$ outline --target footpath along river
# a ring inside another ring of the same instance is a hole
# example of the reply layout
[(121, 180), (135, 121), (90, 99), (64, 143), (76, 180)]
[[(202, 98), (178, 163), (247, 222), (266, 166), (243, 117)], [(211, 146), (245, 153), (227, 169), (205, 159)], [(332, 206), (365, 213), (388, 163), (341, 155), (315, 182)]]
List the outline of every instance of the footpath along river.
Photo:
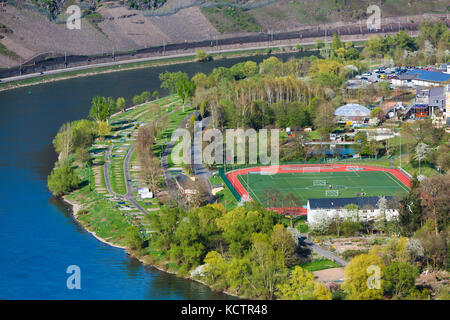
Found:
[[(256, 56), (245, 58), (226, 59), (202, 63), (190, 63), (118, 72), (65, 80), (0, 92), (0, 251), (2, 256), (0, 262), (0, 299), (230, 299), (227, 295), (215, 293), (205, 286), (193, 281), (185, 280), (143, 265), (135, 259), (129, 257), (122, 249), (111, 247), (97, 240), (74, 220), (68, 207), (63, 203), (53, 199), (47, 188), (46, 179), (57, 159), (51, 141), (64, 122), (85, 118), (89, 110), (92, 97), (96, 95), (117, 97), (123, 95), (129, 102), (135, 94), (147, 91), (159, 90), (162, 95), (168, 94), (160, 89), (159, 73), (170, 71), (185, 71), (190, 77), (197, 72), (210, 72), (214, 67), (223, 66), (228, 67), (241, 61), (251, 60), (259, 62), (268, 57)], [(69, 265), (78, 265), (81, 270), (81, 290), (69, 290), (66, 286), (67, 277), (66, 270)], [(292, 54), (278, 55), (284, 60), (288, 59)]]

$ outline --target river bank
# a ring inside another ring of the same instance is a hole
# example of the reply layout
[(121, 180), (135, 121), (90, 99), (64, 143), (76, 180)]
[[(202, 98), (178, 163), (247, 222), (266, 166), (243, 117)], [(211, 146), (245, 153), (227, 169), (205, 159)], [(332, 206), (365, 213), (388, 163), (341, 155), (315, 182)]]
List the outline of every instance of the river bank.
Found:
[[(69, 71), (48, 75), (21, 80), (12, 81), (10, 82), (0, 83), (0, 92), (14, 89), (59, 81), (71, 79), (111, 73), (116, 72), (142, 69), (152, 67), (157, 67), (196, 62), (195, 53), (192, 53), (191, 55), (183, 57), (168, 57), (167, 59), (146, 61), (134, 63), (127, 63), (125, 60), (122, 64), (106, 67), (101, 67), (76, 71)], [(258, 49), (242, 51), (243, 50), (220, 53), (211, 53), (210, 56), (215, 60), (221, 60), (229, 58), (236, 58), (266, 55), (270, 53), (281, 53), (280, 48), (277, 47), (271, 48), (269, 53), (266, 49)]]
[[(85, 230), (92, 234), (97, 240), (110, 246), (122, 249), (131, 257), (136, 259), (144, 265), (149, 266), (159, 270), (186, 280), (193, 280), (211, 289), (211, 286), (189, 273), (178, 274), (178, 269), (171, 261), (159, 252), (148, 251), (132, 250), (128, 245), (128, 228), (136, 222), (130, 215), (123, 214), (120, 210), (115, 202), (101, 194), (103, 188), (98, 186), (98, 179), (91, 175), (91, 170), (78, 169), (76, 172), (80, 175), (80, 179), (88, 182), (62, 197), (63, 202), (70, 207), (72, 216), (77, 223)], [(140, 119), (149, 121), (154, 118), (147, 115), (150, 102), (135, 106), (128, 109), (125, 116), (120, 112), (111, 116), (110, 119), (120, 120), (124, 117), (129, 117), (135, 120)], [(190, 110), (182, 111), (175, 106), (179, 98), (169, 96), (156, 101), (162, 103), (161, 107), (163, 110), (169, 107), (175, 108), (180, 111), (177, 113), (169, 112), (175, 122), (174, 126), (178, 128), (178, 121), (185, 118), (185, 112), (189, 114)], [(120, 167), (126, 166), (130, 166), (131, 155), (126, 161), (120, 162)], [(220, 291), (215, 291), (231, 296), (239, 298), (230, 292)], [(111, 187), (111, 178), (104, 182), (109, 186), (108, 191)], [(129, 133), (131, 135), (138, 130), (133, 127)], [(114, 194), (120, 198), (120, 194), (110, 190), (110, 194)], [(154, 211), (146, 212), (147, 209), (141, 208), (145, 215)], [(125, 176), (125, 171), (121, 171), (120, 174)], [(138, 222), (137, 225), (147, 229)], [(104, 160), (111, 159), (107, 155)], [(126, 197), (123, 197), (122, 201), (127, 201)], [(105, 175), (109, 178), (109, 173)], [(127, 194), (131, 197), (134, 195)], [(116, 181), (113, 177), (112, 181)]]
[[(174, 275), (179, 277), (176, 272), (170, 270), (162, 265), (158, 265), (150, 262), (143, 256), (138, 255), (133, 251), (124, 246), (107, 240), (97, 235), (95, 231), (91, 229), (79, 219), (79, 213), (83, 208), (82, 204), (72, 199), (68, 199), (67, 195), (62, 198), (62, 200), (70, 209), (71, 213), (73, 217), (83, 228), (85, 230), (94, 236), (97, 240), (110, 246), (122, 249), (131, 257), (136, 259), (144, 265), (149, 266), (163, 272)], [(190, 277), (180, 277), (181, 278), (197, 282), (211, 289), (210, 285), (200, 279), (189, 276)], [(219, 292), (238, 299), (243, 299), (243, 298), (225, 290)]]

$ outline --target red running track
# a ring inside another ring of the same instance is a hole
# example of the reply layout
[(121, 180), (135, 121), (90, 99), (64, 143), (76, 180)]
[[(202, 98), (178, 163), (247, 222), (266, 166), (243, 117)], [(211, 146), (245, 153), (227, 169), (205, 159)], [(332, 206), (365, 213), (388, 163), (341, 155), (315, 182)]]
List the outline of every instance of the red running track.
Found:
[[(270, 166), (239, 169), (226, 173), (226, 176), (235, 188), (241, 197), (248, 197), (251, 201), (252, 199), (237, 178), (238, 175), (248, 174), (250, 172), (261, 172), (273, 174), (282, 173), (303, 173), (303, 167), (320, 167), (321, 172), (349, 172), (348, 168), (359, 168), (359, 171), (385, 171), (391, 174), (410, 189), (410, 178), (407, 176), (398, 169), (390, 169), (372, 166), (354, 165), (332, 164), (322, 164), (318, 165), (310, 164), (296, 164), (294, 165), (286, 165)], [(286, 207), (284, 208), (267, 208), (281, 214), (306, 215), (306, 209), (302, 207)]]

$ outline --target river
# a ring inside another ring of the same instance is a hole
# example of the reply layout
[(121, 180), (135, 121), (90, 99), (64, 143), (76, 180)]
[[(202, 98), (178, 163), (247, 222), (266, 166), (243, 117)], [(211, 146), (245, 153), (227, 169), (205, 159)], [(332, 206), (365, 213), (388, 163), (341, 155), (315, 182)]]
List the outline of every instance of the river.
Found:
[[(51, 197), (46, 185), (46, 179), (57, 159), (51, 142), (63, 122), (86, 118), (92, 97), (96, 95), (117, 97), (122, 95), (130, 102), (133, 96), (144, 91), (159, 90), (162, 95), (168, 94), (159, 88), (159, 72), (184, 70), (190, 77), (197, 72), (210, 72), (214, 67), (223, 66), (228, 67), (240, 61), (252, 60), (258, 62), (267, 57), (258, 57), (225, 59), (203, 63), (190, 63), (125, 71), (59, 81), (0, 92), (0, 253), (0, 299), (229, 299), (226, 295), (212, 292), (209, 288), (193, 281), (185, 280), (143, 265), (120, 249), (103, 244), (82, 228), (73, 218), (68, 207)], [(78, 265), (81, 271), (81, 290), (68, 290), (66, 284), (67, 276), (66, 270), (69, 265)], [(291, 55), (283, 54), (282, 59), (288, 59)]]

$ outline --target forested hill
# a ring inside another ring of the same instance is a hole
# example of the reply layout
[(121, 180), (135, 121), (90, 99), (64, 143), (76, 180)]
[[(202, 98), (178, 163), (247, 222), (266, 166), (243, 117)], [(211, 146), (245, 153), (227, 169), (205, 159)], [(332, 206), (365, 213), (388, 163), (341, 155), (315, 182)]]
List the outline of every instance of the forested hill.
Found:
[[(236, 37), (252, 34), (282, 32), (327, 25), (328, 29), (360, 22), (364, 25), (368, 17), (367, 8), (374, 1), (364, 0), (126, 0), (116, 1), (94, 0), (0, 0), (4, 4), (0, 9), (0, 68), (16, 66), (38, 55), (49, 53), (60, 55), (68, 54), (89, 55), (115, 51), (127, 51), (146, 47), (172, 43), (180, 43), (214, 39), (218, 37)], [(385, 0), (377, 2), (381, 10), (382, 23), (400, 23), (404, 25), (411, 23), (421, 23), (425, 18), (446, 19), (450, 9), (446, 1), (438, 0)], [(70, 30), (66, 28), (67, 10), (70, 5), (79, 5), (82, 16), (80, 30)]]

